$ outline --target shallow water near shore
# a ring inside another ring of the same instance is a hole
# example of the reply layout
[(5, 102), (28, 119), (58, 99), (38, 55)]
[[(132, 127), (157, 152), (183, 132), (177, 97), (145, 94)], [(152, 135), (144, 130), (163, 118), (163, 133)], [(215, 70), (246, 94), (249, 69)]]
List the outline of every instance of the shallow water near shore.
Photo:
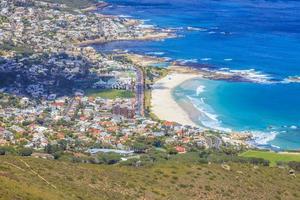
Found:
[[(182, 37), (160, 41), (126, 41), (109, 43), (95, 46), (99, 50), (110, 51), (116, 49), (122, 49), (131, 52), (170, 58), (170, 59), (205, 64), (215, 68), (225, 68), (243, 70), (252, 69), (268, 75), (279, 81), (290, 76), (300, 76), (300, 2), (296, 1), (231, 0), (225, 1), (197, 0), (186, 1), (182, 0), (109, 0), (112, 4), (100, 12), (108, 14), (121, 15), (146, 20), (146, 24), (154, 24), (164, 28), (170, 28), (176, 31)], [(182, 86), (181, 90), (176, 90), (181, 98), (186, 98), (200, 109), (204, 109), (208, 115), (200, 116), (198, 123), (211, 127), (215, 127), (225, 130), (231, 129), (240, 131), (247, 130), (255, 131), (258, 137), (256, 141), (262, 145), (269, 144), (287, 149), (300, 149), (300, 84), (265, 84), (216, 81), (194, 82), (186, 83), (193, 85), (193, 91)], [(202, 84), (206, 86), (204, 92), (199, 88)], [(189, 96), (196, 93), (198, 87), (199, 96)]]
[[(300, 106), (298, 103), (300, 100), (300, 84), (289, 85), (283, 84), (272, 84), (238, 83), (222, 81), (216, 81), (201, 79), (192, 79), (174, 89), (174, 97), (177, 99), (187, 99), (197, 108), (203, 113), (198, 119), (198, 124), (211, 128), (227, 131), (233, 130), (240, 131), (247, 131), (251, 130), (257, 138), (255, 142), (260, 145), (270, 144), (276, 146), (286, 149), (296, 149), (300, 148), (299, 140), (300, 142), (299, 126)], [(289, 90), (284, 95), (280, 92), (286, 87), (293, 87), (295, 90)], [(292, 109), (286, 103), (285, 98), (290, 98), (290, 103), (297, 106)]]

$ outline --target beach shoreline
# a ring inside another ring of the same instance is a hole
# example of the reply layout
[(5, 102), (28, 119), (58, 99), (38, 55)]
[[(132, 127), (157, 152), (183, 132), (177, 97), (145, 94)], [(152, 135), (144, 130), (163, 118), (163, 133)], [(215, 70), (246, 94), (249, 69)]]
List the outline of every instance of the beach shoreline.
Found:
[(178, 123), (184, 125), (188, 125), (194, 127), (200, 127), (200, 125), (196, 124), (191, 118), (187, 112), (176, 102), (172, 94), (173, 89), (184, 82), (191, 79), (196, 78), (201, 78), (200, 74), (192, 73), (186, 73), (172, 72), (155, 83), (152, 88), (151, 110), (159, 119)]

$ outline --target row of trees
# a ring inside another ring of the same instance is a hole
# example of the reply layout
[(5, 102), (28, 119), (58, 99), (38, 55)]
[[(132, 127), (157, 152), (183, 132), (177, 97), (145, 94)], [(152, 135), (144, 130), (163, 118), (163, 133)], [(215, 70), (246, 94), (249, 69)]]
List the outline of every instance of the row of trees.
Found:
[(30, 148), (24, 148), (22, 147), (16, 148), (9, 146), (4, 146), (0, 147), (0, 155), (6, 155), (10, 154), (14, 155), (27, 156), (31, 156), (31, 155), (33, 152), (34, 151)]

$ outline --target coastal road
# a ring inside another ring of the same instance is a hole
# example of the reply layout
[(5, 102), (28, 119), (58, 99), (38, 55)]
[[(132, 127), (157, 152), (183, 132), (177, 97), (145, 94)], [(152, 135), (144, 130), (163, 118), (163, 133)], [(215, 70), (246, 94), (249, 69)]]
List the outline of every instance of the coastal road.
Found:
[(141, 68), (137, 66), (135, 66), (136, 70), (137, 77), (135, 89), (136, 91), (136, 113), (141, 116), (144, 116), (144, 88), (145, 84), (144, 83), (145, 79), (144, 78), (144, 74)]

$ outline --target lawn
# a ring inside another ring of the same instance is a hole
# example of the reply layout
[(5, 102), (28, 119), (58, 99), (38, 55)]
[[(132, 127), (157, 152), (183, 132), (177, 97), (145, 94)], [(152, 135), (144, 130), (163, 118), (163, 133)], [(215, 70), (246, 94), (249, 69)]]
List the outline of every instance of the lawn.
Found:
[(87, 91), (87, 96), (95, 97), (99, 97), (108, 99), (125, 98), (132, 98), (134, 97), (134, 93), (131, 91), (124, 90), (110, 89), (96, 90), (92, 89)]
[(273, 166), (275, 166), (277, 161), (289, 162), (290, 161), (299, 161), (300, 163), (300, 152), (299, 154), (295, 153), (287, 153), (289, 152), (283, 153), (279, 153), (267, 151), (258, 151), (250, 150), (240, 154), (240, 156), (247, 157), (251, 157), (262, 158), (270, 161), (270, 165)]

